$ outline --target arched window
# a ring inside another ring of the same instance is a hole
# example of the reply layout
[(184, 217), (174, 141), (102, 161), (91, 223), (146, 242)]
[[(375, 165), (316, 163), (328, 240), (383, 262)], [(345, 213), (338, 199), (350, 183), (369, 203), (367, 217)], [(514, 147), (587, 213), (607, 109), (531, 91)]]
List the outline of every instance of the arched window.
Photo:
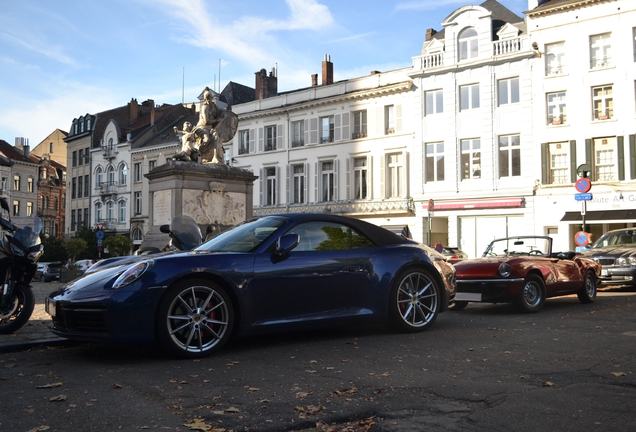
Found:
[(111, 137), (108, 142), (108, 150), (109, 154), (112, 154), (114, 151), (114, 146), (115, 148), (114, 141)]
[(121, 199), (118, 203), (118, 218), (119, 222), (125, 222), (126, 220), (126, 201)]
[(103, 178), (103, 172), (101, 167), (98, 167), (96, 171), (95, 177), (96, 181), (96, 188), (98, 188), (102, 186)]
[(458, 42), (459, 40), (459, 61), (464, 60), (476, 58), (478, 57), (478, 34), (474, 28), (469, 28), (462, 31), (459, 35)]
[(141, 241), (143, 240), (142, 236), (143, 237), (141, 229), (137, 228), (136, 227), (133, 231), (132, 236), (133, 241)]
[(107, 175), (107, 179), (108, 185), (114, 185), (115, 183), (115, 170), (113, 166), (109, 166), (108, 168)]
[(102, 212), (102, 204), (103, 203), (99, 202), (95, 204), (95, 221), (96, 223), (101, 222), (103, 221)]
[(108, 221), (112, 221), (114, 218), (114, 203), (111, 201), (109, 201), (106, 206), (107, 206), (106, 211), (106, 218)]
[(120, 167), (119, 174), (119, 184), (122, 185), (126, 185), (127, 181), (128, 171), (126, 164), (122, 164)]

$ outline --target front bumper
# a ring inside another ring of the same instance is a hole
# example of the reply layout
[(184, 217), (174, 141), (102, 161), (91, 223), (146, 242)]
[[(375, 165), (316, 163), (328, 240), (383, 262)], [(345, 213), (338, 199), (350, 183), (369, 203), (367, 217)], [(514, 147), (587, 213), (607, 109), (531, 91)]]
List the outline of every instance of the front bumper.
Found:
[(599, 279), (602, 285), (636, 285), (636, 268), (632, 267), (618, 267), (602, 266), (601, 273)]

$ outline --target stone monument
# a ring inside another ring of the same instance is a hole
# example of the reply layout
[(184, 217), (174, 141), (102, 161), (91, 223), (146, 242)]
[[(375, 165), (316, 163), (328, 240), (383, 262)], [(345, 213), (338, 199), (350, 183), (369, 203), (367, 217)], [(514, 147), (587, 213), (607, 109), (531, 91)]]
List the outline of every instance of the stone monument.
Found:
[(203, 92), (203, 99), (197, 124), (193, 127), (190, 122), (185, 122), (181, 131), (175, 125), (173, 129), (181, 143), (181, 150), (164, 165), (157, 167), (145, 175), (149, 180), (150, 204), (150, 228), (142, 243), (141, 248), (162, 248), (169, 242), (169, 237), (158, 230), (161, 225), (170, 224), (175, 216), (187, 215), (193, 218), (199, 225), (204, 236), (209, 225), (217, 232), (253, 217), (253, 184), (257, 177), (250, 171), (229, 166), (225, 162), (223, 143), (232, 140), (238, 127), (238, 117), (229, 108), (223, 109), (217, 105), (218, 99), (207, 86)]

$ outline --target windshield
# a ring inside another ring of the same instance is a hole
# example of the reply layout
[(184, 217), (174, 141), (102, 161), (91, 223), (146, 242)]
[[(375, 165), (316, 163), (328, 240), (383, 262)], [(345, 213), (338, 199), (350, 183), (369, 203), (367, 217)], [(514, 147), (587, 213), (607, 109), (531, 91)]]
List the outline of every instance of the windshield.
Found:
[(548, 256), (550, 252), (550, 239), (543, 237), (520, 237), (516, 238), (507, 238), (493, 241), (484, 253), (483, 257), (490, 256), (510, 256), (525, 255)]
[(591, 245), (592, 249), (605, 247), (612, 246), (636, 246), (636, 230), (622, 230), (620, 231), (607, 233), (599, 238), (596, 242)]
[(24, 220), (25, 223), (15, 231), (14, 235), (14, 239), (20, 243), (27, 248), (41, 243), (40, 237), (40, 233), (43, 229), (43, 225), (41, 219), (36, 216), (29, 218)]
[(286, 224), (286, 220), (273, 217), (268, 217), (244, 223), (237, 226), (219, 235), (194, 250), (201, 251), (211, 251), (215, 252), (219, 251), (232, 252), (250, 252), (255, 250), (276, 231)]

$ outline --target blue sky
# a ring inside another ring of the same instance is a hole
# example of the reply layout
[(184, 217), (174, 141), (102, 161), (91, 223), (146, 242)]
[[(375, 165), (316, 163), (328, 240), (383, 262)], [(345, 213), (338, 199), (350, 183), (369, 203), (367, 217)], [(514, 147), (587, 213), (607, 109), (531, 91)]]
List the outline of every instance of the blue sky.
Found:
[[(263, 68), (268, 71), (277, 66), (279, 92), (311, 86), (311, 74), (320, 74), (324, 55), (329, 54), (334, 65), (334, 79), (339, 80), (367, 75), (371, 70), (390, 70), (411, 66), (411, 57), (419, 55), (427, 28), (441, 29), (440, 22), (454, 10), (465, 5), (483, 3), (463, 0), (239, 0), (235, 1), (199, 0), (0, 0), (0, 138), (12, 144), (15, 137), (27, 137), (33, 148), (57, 128), (68, 131), (73, 118), (124, 105), (134, 97), (140, 102), (151, 98), (158, 104), (194, 101), (205, 86), (221, 90), (230, 80), (254, 88), (254, 73)], [(520, 17), (527, 8), (528, 0), (498, 0)]]

